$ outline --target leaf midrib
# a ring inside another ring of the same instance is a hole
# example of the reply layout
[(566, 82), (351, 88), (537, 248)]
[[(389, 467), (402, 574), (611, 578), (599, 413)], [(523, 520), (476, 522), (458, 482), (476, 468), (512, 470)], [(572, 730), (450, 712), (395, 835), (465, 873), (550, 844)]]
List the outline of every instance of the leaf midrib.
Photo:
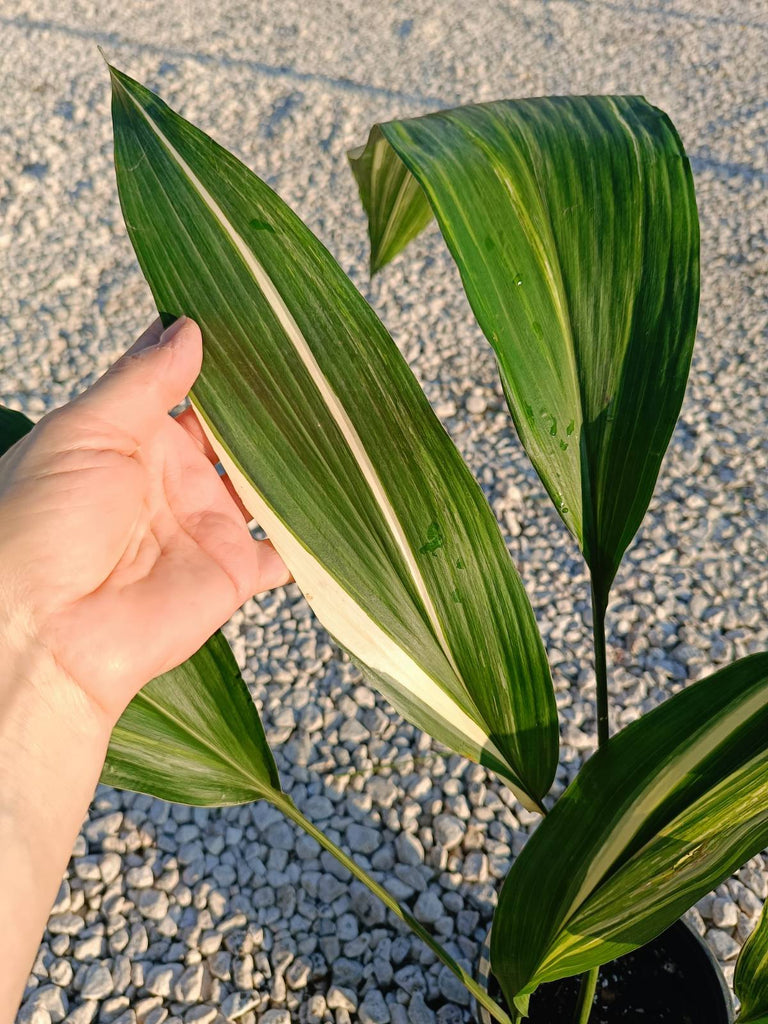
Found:
[(143, 690), (138, 694), (136, 699), (143, 700), (174, 724), (183, 732), (212, 753), (218, 760), (234, 769), (235, 773), (252, 783), (255, 790), (263, 795), (270, 793), (281, 793), (282, 791), (265, 785), (257, 776), (253, 776), (248, 772), (236, 761), (227, 756), (224, 752), (203, 736), (182, 719), (158, 702)]

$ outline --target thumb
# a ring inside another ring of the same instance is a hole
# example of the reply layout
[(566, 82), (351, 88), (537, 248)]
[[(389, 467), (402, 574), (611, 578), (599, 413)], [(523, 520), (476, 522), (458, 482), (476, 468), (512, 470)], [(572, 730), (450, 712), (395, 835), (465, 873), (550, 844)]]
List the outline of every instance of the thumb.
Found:
[(139, 444), (151, 437), (169, 411), (184, 399), (198, 375), (202, 364), (202, 338), (198, 325), (183, 315), (164, 331), (159, 317), (112, 367), (89, 389), (71, 404), (73, 412), (77, 408), (127, 433)]

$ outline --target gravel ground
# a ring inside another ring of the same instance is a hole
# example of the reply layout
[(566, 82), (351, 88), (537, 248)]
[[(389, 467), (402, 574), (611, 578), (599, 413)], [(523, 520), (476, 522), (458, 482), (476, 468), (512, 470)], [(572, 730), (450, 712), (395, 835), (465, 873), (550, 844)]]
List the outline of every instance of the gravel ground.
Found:
[[(768, 644), (766, 409), (768, 112), (765, 68), (768, 17), (762, 0), (638, 3), (578, 0), (380, 4), (362, 14), (353, 0), (141, 3), (135, 0), (60, 3), (26, 0), (0, 9), (0, 297), (0, 400), (38, 418), (97, 377), (154, 314), (122, 225), (113, 181), (107, 76), (95, 45), (236, 152), (292, 204), (336, 255), (381, 314), (493, 503), (534, 605), (552, 662), (563, 726), (561, 788), (595, 744), (586, 578), (579, 558), (514, 437), (487, 345), (471, 318), (454, 268), (435, 229), (371, 285), (367, 280), (364, 224), (344, 155), (373, 121), (470, 100), (562, 92), (641, 92), (671, 113), (693, 158), (702, 224), (703, 289), (700, 331), (686, 402), (648, 517), (618, 576), (609, 617), (615, 725), (626, 723), (693, 679)], [(30, 978), (18, 1021), (139, 1024), (223, 1021), (448, 1024), (471, 1019), (465, 991), (318, 848), (263, 804), (224, 810), (194, 810), (100, 787), (79, 837)], [(294, 586), (251, 601), (226, 627), (274, 746), (285, 787), (304, 811), (349, 849), (469, 965), (474, 965), (500, 882), (533, 821), (483, 769), (447, 754), (396, 716), (331, 644)], [(764, 854), (701, 903), (691, 914), (732, 976), (734, 958), (768, 891), (768, 859)]]

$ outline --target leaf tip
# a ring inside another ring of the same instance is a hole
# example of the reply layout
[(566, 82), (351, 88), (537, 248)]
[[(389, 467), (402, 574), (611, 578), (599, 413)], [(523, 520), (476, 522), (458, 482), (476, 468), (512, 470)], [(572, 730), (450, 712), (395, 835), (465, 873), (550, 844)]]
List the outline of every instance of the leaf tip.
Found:
[(117, 69), (112, 65), (106, 55), (105, 51), (101, 45), (97, 45), (97, 49), (107, 68), (113, 84), (115, 83), (118, 75)]
[(109, 61), (101, 46), (97, 46), (98, 49), (105, 63), (108, 70), (113, 91), (126, 90), (126, 83), (130, 81), (127, 76), (113, 65)]

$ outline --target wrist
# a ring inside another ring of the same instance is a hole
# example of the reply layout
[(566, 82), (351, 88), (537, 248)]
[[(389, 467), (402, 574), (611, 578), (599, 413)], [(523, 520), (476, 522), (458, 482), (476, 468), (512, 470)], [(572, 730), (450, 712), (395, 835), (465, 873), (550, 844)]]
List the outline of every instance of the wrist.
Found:
[(78, 757), (104, 758), (113, 722), (106, 715), (59, 664), (51, 651), (39, 640), (24, 609), (18, 606), (9, 612), (0, 612), (0, 775), (7, 783), (9, 771), (15, 775), (12, 758), (19, 755), (22, 765), (39, 767), (44, 770), (58, 760), (65, 748), (78, 750)]
[(3, 920), (12, 926), (0, 928), (0, 1021), (11, 1018), (73, 844), (86, 813), (102, 768), (110, 733), (108, 719), (60, 667), (45, 646), (37, 641), (20, 611), (3, 615), (0, 602), (0, 877), (14, 879), (3, 896)]

